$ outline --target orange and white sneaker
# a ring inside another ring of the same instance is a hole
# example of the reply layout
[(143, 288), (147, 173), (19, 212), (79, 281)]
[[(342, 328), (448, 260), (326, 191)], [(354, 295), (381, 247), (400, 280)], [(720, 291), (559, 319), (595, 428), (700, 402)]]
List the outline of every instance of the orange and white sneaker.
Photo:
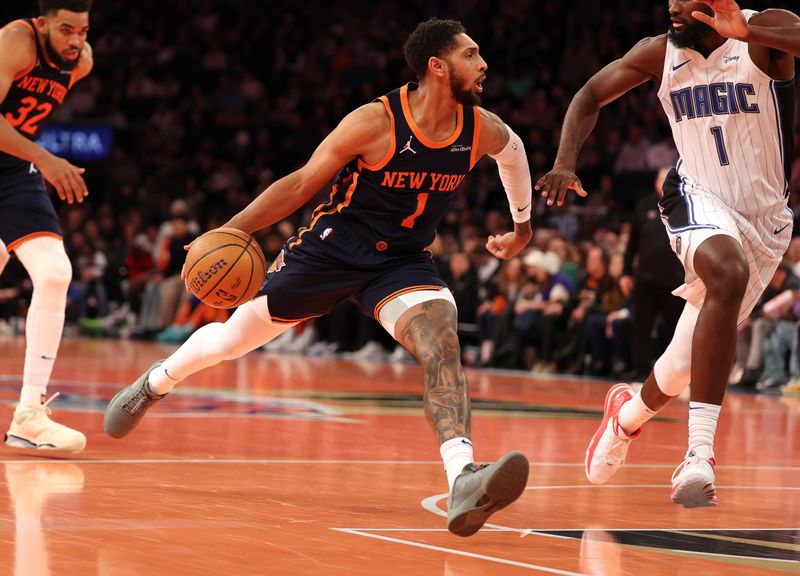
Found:
[(49, 418), (51, 411), (48, 405), (59, 395), (56, 393), (43, 403), (36, 405), (18, 405), (15, 410), (11, 424), (5, 435), (5, 445), (31, 449), (54, 450), (73, 452), (80, 452), (86, 447), (86, 438), (84, 434), (54, 421)]
[(589, 444), (586, 451), (585, 460), (585, 474), (591, 484), (605, 484), (625, 461), (630, 442), (641, 434), (641, 429), (629, 435), (619, 426), (618, 417), (621, 406), (634, 397), (635, 392), (629, 384), (617, 384), (610, 389), (606, 396), (604, 407), (604, 418)]
[(671, 498), (674, 503), (682, 505), (687, 508), (714, 506), (718, 504), (715, 485), (715, 460), (713, 456), (706, 458), (700, 456), (692, 449), (687, 454), (684, 460), (673, 473)]

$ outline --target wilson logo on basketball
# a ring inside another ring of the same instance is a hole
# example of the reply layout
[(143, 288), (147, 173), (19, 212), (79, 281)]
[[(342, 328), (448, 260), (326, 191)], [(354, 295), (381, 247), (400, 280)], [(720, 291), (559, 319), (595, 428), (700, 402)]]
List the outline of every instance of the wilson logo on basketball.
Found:
[(218, 273), (228, 266), (226, 259), (219, 259), (205, 270), (198, 271), (194, 278), (189, 282), (191, 288), (194, 293), (198, 293), (202, 287)]

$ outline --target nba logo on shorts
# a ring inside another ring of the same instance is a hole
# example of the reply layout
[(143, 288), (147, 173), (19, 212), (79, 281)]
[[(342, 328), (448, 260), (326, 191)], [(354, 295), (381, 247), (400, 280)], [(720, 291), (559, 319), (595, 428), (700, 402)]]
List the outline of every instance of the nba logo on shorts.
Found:
[(677, 255), (681, 255), (682, 248), (682, 244), (681, 237), (677, 235), (675, 242), (675, 250)]

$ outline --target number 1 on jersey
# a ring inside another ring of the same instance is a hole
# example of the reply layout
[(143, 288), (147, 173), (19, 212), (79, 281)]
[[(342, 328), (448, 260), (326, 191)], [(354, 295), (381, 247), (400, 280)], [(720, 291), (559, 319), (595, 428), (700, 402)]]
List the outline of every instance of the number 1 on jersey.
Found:
[(710, 129), (714, 137), (719, 157), (720, 163), (723, 167), (729, 165), (729, 161), (728, 154), (726, 150), (722, 129), (721, 127), (717, 126)]
[(417, 204), (415, 212), (411, 215), (407, 217), (402, 221), (401, 225), (406, 228), (413, 229), (415, 222), (416, 218), (420, 216), (424, 211), (427, 201), (429, 193), (420, 193), (417, 197)]

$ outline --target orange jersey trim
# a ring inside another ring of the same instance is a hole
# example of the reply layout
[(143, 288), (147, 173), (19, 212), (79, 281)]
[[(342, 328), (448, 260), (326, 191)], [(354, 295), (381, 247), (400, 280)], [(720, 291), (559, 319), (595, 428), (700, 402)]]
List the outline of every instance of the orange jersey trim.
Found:
[[(315, 211), (316, 215), (312, 219), (308, 227), (301, 230), (296, 240), (288, 245), (288, 249), (292, 249), (302, 243), (302, 236), (307, 232), (313, 229), (316, 223), (322, 216), (332, 214), (336, 212), (340, 212), (350, 204), (352, 197), (357, 185), (360, 174), (356, 171), (353, 175), (353, 180), (346, 193), (344, 201), (340, 202), (336, 207), (330, 210), (324, 211), (321, 210), (322, 206), (318, 207)], [(334, 186), (331, 195), (331, 201), (336, 191), (336, 186)]]
[(425, 135), (415, 121), (411, 113), (408, 98), (408, 85), (401, 87), (400, 98), (403, 112), (406, 120), (413, 133), (422, 144), (429, 148), (437, 149), (446, 147), (454, 143), (460, 135), (463, 127), (463, 106), (459, 104), (457, 110), (457, 122), (456, 129), (450, 137), (442, 141), (432, 141)]
[[(38, 43), (38, 37), (34, 28), (30, 23), (21, 19), (12, 21), (2, 28), (15, 24), (21, 24), (28, 28), (32, 32), (34, 39), (34, 41)], [(26, 76), (36, 67), (37, 59), (34, 59), (34, 63), (23, 71), (19, 72), (15, 75), (13, 80), (16, 81)], [(38, 48), (37, 53), (38, 55)]]
[(392, 293), (384, 298), (375, 306), (373, 314), (376, 319), (378, 319), (380, 311), (389, 301), (404, 294), (416, 291), (429, 290), (437, 290), (439, 291), (444, 289), (444, 287), (440, 285), (419, 285), (405, 288)]
[(377, 171), (384, 167), (391, 159), (394, 155), (396, 149), (395, 126), (395, 119), (390, 106), (387, 96), (382, 96), (378, 99), (382, 101), (386, 109), (390, 119), (390, 144), (386, 154), (379, 162), (373, 165), (369, 165), (359, 158), (357, 164), (358, 170), (366, 169), (372, 171)]
[(78, 80), (77, 75), (78, 77), (78, 70), (76, 67), (74, 70), (73, 68), (70, 78), (70, 82), (67, 90), (71, 89)]
[(34, 239), (38, 237), (53, 237), (60, 240), (64, 240), (62, 236), (53, 232), (34, 232), (19, 238), (12, 243), (8, 244), (7, 249), (9, 252), (13, 251), (21, 245), (26, 242), (30, 240)]
[[(313, 222), (319, 212), (323, 210), (332, 205), (334, 196), (338, 191), (338, 185), (332, 184), (331, 191), (328, 201), (318, 205), (312, 212), (311, 221)], [(310, 223), (308, 227), (301, 227), (299, 230), (297, 239), (289, 244), (288, 247), (290, 250), (299, 241), (300, 237), (311, 225)]]
[(481, 126), (481, 122), (480, 111), (478, 107), (474, 105), (473, 109), (474, 115), (474, 132), (472, 145), (470, 159), (470, 170), (473, 168), (478, 159), (477, 154), (478, 146), (480, 138)]

